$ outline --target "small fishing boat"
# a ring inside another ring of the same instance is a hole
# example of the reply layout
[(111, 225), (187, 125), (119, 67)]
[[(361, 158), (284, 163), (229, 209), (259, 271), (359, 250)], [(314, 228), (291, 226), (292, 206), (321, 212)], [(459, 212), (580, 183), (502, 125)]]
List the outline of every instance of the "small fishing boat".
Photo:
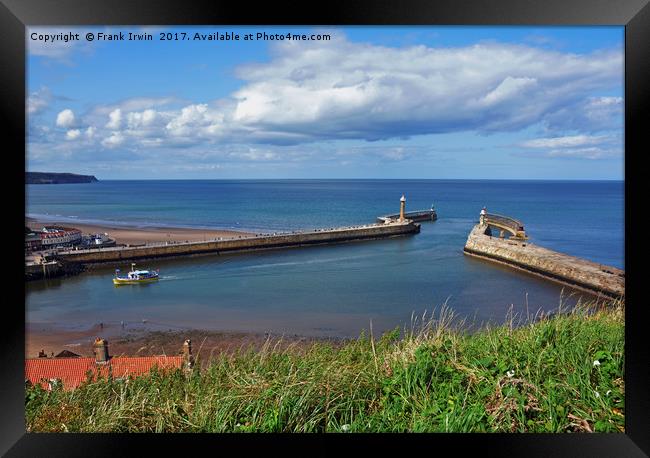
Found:
[(116, 269), (115, 273), (115, 277), (113, 278), (113, 282), (115, 285), (132, 284), (140, 284), (153, 282), (158, 280), (159, 276), (159, 270), (135, 270), (135, 263), (131, 263), (131, 269), (126, 276), (120, 276), (120, 269)]

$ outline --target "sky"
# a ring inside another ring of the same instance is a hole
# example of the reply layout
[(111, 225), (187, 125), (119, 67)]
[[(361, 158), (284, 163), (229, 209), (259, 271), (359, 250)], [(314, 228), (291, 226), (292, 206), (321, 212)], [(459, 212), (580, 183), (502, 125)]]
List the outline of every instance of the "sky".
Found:
[[(365, 27), (131, 27), (31, 27), (27, 29), (27, 171), (87, 173), (102, 179), (217, 179), (342, 178), (532, 179), (624, 180), (624, 28), (616, 26), (578, 27), (461, 27), (451, 26)], [(215, 34), (238, 34), (239, 40), (206, 40)], [(152, 40), (129, 40), (129, 34), (151, 35)], [(64, 34), (79, 34), (79, 40), (62, 41)], [(121, 33), (123, 41), (99, 38)], [(296, 40), (292, 35), (304, 35), (312, 40)]]

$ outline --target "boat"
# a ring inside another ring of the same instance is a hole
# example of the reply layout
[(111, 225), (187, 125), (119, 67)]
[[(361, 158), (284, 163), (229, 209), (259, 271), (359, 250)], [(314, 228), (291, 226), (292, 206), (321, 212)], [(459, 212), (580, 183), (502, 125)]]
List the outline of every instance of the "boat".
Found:
[(116, 285), (133, 284), (137, 284), (150, 283), (158, 280), (159, 276), (159, 270), (135, 270), (135, 263), (131, 263), (131, 269), (126, 276), (120, 276), (120, 269), (116, 269), (115, 273), (115, 277), (113, 279), (113, 283)]

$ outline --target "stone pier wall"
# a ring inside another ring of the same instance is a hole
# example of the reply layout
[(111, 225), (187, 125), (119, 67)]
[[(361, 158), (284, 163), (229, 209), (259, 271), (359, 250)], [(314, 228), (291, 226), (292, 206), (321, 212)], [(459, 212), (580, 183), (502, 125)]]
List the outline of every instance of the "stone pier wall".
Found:
[(63, 263), (78, 263), (83, 264), (119, 262), (125, 260), (131, 260), (191, 255), (196, 254), (263, 250), (322, 244), (328, 244), (359, 240), (392, 237), (418, 233), (421, 226), (411, 221), (407, 221), (402, 223), (376, 224), (345, 228), (341, 228), (275, 235), (246, 237), (207, 241), (183, 243), (166, 243), (154, 244), (137, 247), (121, 247), (85, 250), (73, 250), (59, 253), (56, 258)]
[(596, 294), (602, 294), (615, 298), (623, 298), (625, 291), (625, 274), (623, 270), (614, 267), (596, 263), (550, 250), (524, 241), (498, 238), (486, 235), (487, 225), (478, 224), (471, 231), (466, 243), (464, 250), (466, 254), (501, 263), (519, 269)]

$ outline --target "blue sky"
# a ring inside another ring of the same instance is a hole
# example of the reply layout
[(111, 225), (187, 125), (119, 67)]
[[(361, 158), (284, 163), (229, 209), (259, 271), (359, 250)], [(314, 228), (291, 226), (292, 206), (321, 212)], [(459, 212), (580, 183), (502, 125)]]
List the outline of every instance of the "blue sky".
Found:
[[(27, 29), (27, 170), (92, 174), (101, 179), (327, 178), (624, 179), (623, 121), (624, 27), (261, 27), (209, 27), (40, 27)], [(151, 33), (153, 41), (86, 41), (86, 33)], [(243, 40), (245, 34), (328, 34), (330, 40)], [(81, 41), (47, 42), (32, 39), (32, 34), (53, 35), (69, 32), (79, 33)], [(194, 41), (196, 33), (238, 33), (240, 41)], [(159, 33), (187, 33), (187, 41), (159, 41)]]

